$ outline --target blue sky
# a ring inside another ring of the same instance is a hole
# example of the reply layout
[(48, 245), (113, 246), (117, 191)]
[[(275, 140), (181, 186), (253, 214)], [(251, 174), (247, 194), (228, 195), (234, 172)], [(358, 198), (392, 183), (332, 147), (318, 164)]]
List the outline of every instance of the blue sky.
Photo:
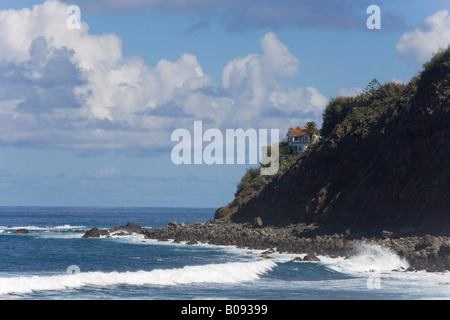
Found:
[[(0, 2), (0, 205), (153, 206), (180, 206), (219, 207), (231, 201), (237, 184), (249, 165), (173, 165), (170, 153), (175, 144), (169, 137), (176, 128), (192, 129), (194, 120), (202, 120), (207, 127), (221, 130), (242, 128), (277, 129), (283, 134), (289, 127), (315, 120), (320, 126), (322, 113), (330, 97), (357, 94), (375, 77), (381, 82), (407, 81), (421, 70), (421, 66), (435, 51), (450, 44), (450, 18), (447, 0), (374, 1), (357, 0), (343, 1), (198, 0), (184, 1), (174, 0), (90, 1), (86, 0), (12, 1)], [(374, 3), (381, 8), (381, 30), (368, 30), (366, 8)], [(70, 16), (66, 11), (69, 5), (78, 5), (81, 11), (81, 29), (70, 30), (65, 24)]]

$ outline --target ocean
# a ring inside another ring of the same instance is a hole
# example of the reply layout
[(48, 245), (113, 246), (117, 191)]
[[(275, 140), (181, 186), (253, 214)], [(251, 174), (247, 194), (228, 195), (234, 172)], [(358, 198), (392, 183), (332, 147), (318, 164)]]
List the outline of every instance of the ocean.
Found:
[[(334, 258), (319, 255), (320, 262), (296, 262), (292, 260), (300, 255), (277, 253), (271, 254), (272, 259), (261, 258), (262, 250), (203, 244), (188, 245), (184, 243), (162, 242), (144, 239), (143, 235), (116, 236), (91, 239), (82, 239), (84, 232), (94, 227), (109, 228), (124, 225), (130, 221), (148, 228), (165, 226), (172, 221), (190, 223), (213, 219), (215, 208), (117, 208), (77, 207), (0, 207), (0, 300), (7, 300), (346, 300), (393, 300), (450, 299), (450, 273), (405, 272), (408, 263), (383, 247), (362, 245), (354, 256)], [(21, 229), (29, 230), (27, 234), (16, 234), (12, 232)]]

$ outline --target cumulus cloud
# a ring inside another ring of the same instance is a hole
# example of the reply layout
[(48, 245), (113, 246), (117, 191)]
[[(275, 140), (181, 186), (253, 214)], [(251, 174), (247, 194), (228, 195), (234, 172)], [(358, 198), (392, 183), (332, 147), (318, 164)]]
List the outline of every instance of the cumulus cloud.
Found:
[(0, 95), (5, 99), (19, 99), (22, 101), (17, 105), (16, 110), (20, 112), (33, 113), (50, 113), (54, 109), (75, 108), (79, 108), (80, 105), (73, 91), (73, 87), (84, 84), (84, 77), (80, 69), (71, 60), (74, 52), (66, 48), (58, 49), (48, 47), (45, 37), (40, 36), (33, 41), (29, 50), (30, 56), (29, 60), (22, 62), (0, 62)]
[(431, 58), (432, 54), (437, 52), (441, 48), (446, 48), (450, 43), (450, 16), (448, 10), (441, 10), (426, 18), (423, 25), (413, 31), (409, 32), (403, 34), (397, 43), (396, 47), (397, 51), (401, 57), (414, 64), (419, 65), (424, 63)]
[(216, 86), (211, 76), (204, 73), (195, 55), (184, 53), (175, 61), (162, 59), (153, 66), (147, 64), (139, 57), (123, 59), (121, 39), (113, 34), (96, 35), (89, 33), (89, 26), (83, 22), (80, 30), (70, 30), (66, 27), (67, 5), (55, 0), (50, 0), (31, 9), (0, 11), (0, 40), (2, 47), (0, 54), (0, 143), (12, 145), (27, 145), (46, 148), (68, 148), (86, 150), (99, 149), (160, 150), (171, 146), (170, 134), (175, 128), (190, 128), (195, 120), (203, 120), (205, 125), (221, 129), (245, 127), (250, 128), (277, 128), (284, 130), (293, 125), (300, 125), (305, 119), (318, 121), (327, 100), (316, 88), (285, 88), (282, 84), (284, 78), (294, 75), (299, 70), (299, 61), (277, 37), (273, 32), (265, 33), (260, 42), (262, 52), (234, 59), (223, 68), (222, 86)]

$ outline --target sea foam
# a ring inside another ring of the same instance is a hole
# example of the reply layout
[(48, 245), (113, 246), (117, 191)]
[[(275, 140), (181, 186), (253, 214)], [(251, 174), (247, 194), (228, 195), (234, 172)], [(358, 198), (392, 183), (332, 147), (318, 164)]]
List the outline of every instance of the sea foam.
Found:
[(361, 243), (355, 247), (355, 254), (345, 259), (341, 258), (337, 259), (328, 259), (321, 257), (322, 261), (331, 269), (344, 273), (354, 274), (370, 272), (390, 272), (394, 270), (399, 271), (405, 271), (409, 266), (408, 262), (403, 258), (399, 257), (398, 255), (388, 248), (373, 244)]
[(23, 294), (30, 293), (34, 291), (65, 290), (85, 287), (88, 286), (98, 286), (103, 287), (121, 285), (134, 285), (138, 286), (147, 285), (176, 285), (200, 283), (239, 283), (257, 280), (263, 274), (273, 269), (277, 263), (267, 260), (260, 260), (251, 262), (235, 262), (220, 264), (211, 264), (195, 266), (187, 266), (183, 268), (173, 269), (157, 269), (149, 271), (121, 272), (82, 272), (74, 274), (68, 274), (49, 276), (22, 276), (0, 277), (0, 295), (17, 294)]

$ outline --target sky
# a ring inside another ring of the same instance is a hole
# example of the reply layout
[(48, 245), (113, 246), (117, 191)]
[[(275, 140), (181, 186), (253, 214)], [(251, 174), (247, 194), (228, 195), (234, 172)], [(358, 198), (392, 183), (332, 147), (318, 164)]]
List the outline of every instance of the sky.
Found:
[[(393, 81), (406, 83), (422, 70), (422, 66), (433, 54), (450, 43), (449, 0), (401, 0), (397, 1), (335, 0), (309, 1), (295, 0), (108, 0), (58, 0), (36, 1), (4, 0), (0, 2), (0, 206), (112, 206), (135, 207), (220, 207), (229, 203), (243, 174), (254, 163), (206, 164), (175, 164), (171, 153), (179, 141), (171, 138), (175, 130), (184, 129), (191, 133), (194, 142), (194, 121), (202, 121), (204, 131), (210, 129), (225, 133), (227, 129), (279, 130), (281, 140), (289, 128), (314, 121), (321, 127), (323, 111), (331, 97), (358, 95), (374, 77), (382, 83)], [(380, 15), (366, 10), (370, 5), (378, 5)], [(377, 18), (381, 28), (368, 28)], [(210, 143), (200, 140), (200, 151)]]

